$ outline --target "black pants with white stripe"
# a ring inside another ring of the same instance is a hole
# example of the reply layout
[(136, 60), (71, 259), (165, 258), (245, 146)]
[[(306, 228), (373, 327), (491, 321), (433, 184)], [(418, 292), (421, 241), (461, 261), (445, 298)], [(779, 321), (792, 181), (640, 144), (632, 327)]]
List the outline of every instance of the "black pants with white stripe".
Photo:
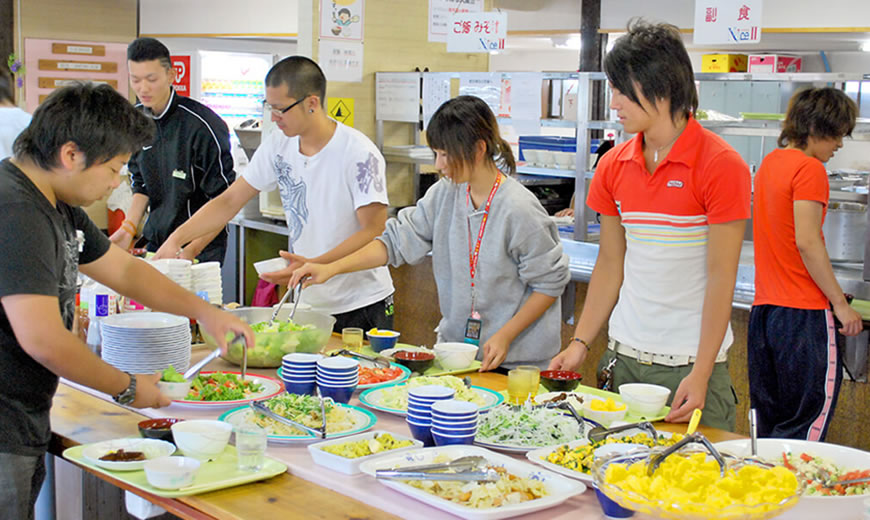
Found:
[(748, 334), (748, 366), (751, 406), (758, 410), (758, 436), (823, 441), (835, 408), (842, 379), (842, 362), (838, 353), (836, 325), (831, 310), (807, 310), (768, 305), (753, 306), (750, 314)]

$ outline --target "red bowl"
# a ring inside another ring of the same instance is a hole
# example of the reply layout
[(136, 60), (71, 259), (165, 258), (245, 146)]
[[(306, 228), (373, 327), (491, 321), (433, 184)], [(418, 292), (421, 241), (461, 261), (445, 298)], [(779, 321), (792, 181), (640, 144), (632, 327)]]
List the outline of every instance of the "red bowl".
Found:
[(576, 372), (560, 370), (547, 370), (540, 373), (541, 384), (551, 392), (567, 392), (575, 389), (579, 385), (582, 375)]
[(417, 351), (398, 351), (393, 356), (396, 362), (407, 367), (413, 372), (417, 372), (422, 374), (426, 370), (433, 365), (435, 358), (435, 354), (429, 352)]
[(138, 423), (138, 428), (141, 435), (146, 438), (151, 438), (173, 442), (173, 438), (171, 430), (171, 426), (176, 423), (183, 421), (185, 419), (175, 418), (156, 418), (142, 421)]

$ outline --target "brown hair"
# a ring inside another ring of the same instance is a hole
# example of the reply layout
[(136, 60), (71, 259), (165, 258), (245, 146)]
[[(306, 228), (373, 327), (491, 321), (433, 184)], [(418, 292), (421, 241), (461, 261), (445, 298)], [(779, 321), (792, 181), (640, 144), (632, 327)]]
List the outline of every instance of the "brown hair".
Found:
[(476, 96), (459, 96), (442, 104), (432, 117), (426, 130), (426, 135), (430, 148), (446, 151), (451, 169), (461, 166), (469, 166), (474, 163), (477, 144), (481, 140), (485, 145), (485, 159), (492, 163), (505, 174), (512, 175), (516, 172), (516, 164), (511, 147), (500, 135), (497, 120), (486, 102)]
[(850, 136), (855, 126), (858, 113), (858, 108), (855, 102), (841, 90), (829, 87), (823, 88), (808, 88), (800, 91), (792, 96), (778, 141), (778, 146), (783, 147), (791, 145), (803, 150), (807, 145), (809, 137), (820, 138), (838, 138)]

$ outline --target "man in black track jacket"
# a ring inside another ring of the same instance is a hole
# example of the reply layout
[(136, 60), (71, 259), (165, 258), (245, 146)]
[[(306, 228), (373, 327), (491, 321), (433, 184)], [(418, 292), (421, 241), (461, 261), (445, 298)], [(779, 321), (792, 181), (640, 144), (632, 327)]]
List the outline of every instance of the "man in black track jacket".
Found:
[[(158, 40), (151, 38), (138, 38), (129, 45), (127, 54), (131, 85), (140, 101), (139, 107), (156, 122), (157, 132), (154, 142), (134, 154), (128, 164), (134, 196), (125, 220), (120, 229), (111, 236), (111, 240), (123, 248), (130, 248), (145, 210), (150, 207), (150, 214), (142, 232), (149, 251), (156, 251), (170, 234), (207, 202), (224, 191), (235, 179), (227, 125), (208, 107), (190, 98), (179, 96), (171, 87), (175, 75), (168, 49)], [(227, 232), (223, 229), (194, 241), (175, 255), (181, 258), (223, 262), (226, 249)]]

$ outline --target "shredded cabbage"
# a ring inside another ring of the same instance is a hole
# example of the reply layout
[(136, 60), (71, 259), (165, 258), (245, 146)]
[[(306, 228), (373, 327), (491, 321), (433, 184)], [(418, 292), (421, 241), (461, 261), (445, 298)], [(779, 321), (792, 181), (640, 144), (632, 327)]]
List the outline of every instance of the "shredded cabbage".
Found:
[(533, 407), (530, 403), (519, 407), (503, 405), (494, 408), (479, 418), (476, 440), (487, 443), (521, 447), (540, 447), (573, 441), (582, 437), (583, 429), (573, 417), (564, 415), (561, 411), (542, 407)]

